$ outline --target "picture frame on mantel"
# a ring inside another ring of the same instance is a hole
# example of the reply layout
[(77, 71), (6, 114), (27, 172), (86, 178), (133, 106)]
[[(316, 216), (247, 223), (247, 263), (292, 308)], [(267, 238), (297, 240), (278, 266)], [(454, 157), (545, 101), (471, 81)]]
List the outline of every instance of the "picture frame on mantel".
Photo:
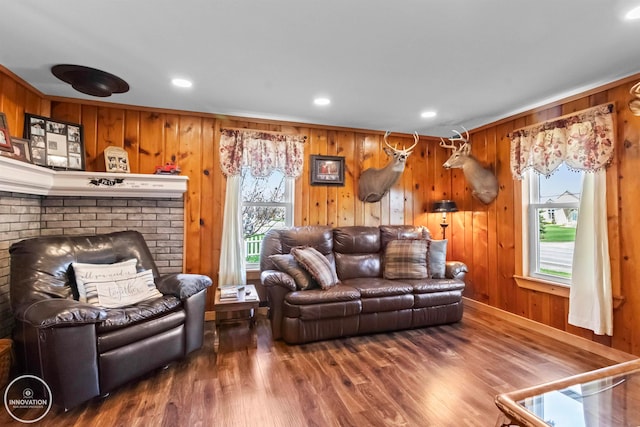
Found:
[(341, 156), (333, 156), (311, 155), (311, 168), (310, 185), (337, 186), (344, 186), (345, 177), (345, 158)]
[(12, 152), (13, 150), (10, 133), (7, 120), (5, 114), (0, 112), (0, 150), (5, 151)]
[(12, 151), (0, 151), (0, 155), (6, 157), (11, 158), (29, 163), (31, 163), (30, 145), (28, 140), (21, 138), (11, 137)]
[(130, 167), (129, 163), (128, 154), (126, 150), (120, 147), (112, 146), (104, 148), (105, 168), (107, 172), (120, 173), (130, 173)]
[(24, 137), (30, 141), (32, 163), (38, 165), (60, 170), (68, 170), (85, 171), (85, 151), (82, 125), (41, 116), (25, 113), (25, 120)]

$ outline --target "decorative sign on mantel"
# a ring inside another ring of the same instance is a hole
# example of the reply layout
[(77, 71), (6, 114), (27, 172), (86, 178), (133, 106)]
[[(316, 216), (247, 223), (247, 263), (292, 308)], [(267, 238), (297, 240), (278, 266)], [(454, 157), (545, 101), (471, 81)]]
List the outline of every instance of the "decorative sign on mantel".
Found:
[(103, 197), (177, 198), (181, 198), (187, 189), (188, 176), (176, 175), (132, 174), (123, 175), (117, 173), (99, 172), (57, 171), (37, 166), (9, 158), (0, 157), (0, 191), (15, 192), (24, 194), (66, 196)]

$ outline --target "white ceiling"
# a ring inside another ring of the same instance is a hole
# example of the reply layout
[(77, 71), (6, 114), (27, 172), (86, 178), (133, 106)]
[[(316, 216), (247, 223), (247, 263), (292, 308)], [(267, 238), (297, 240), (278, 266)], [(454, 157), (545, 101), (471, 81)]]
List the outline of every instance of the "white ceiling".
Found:
[[(640, 21), (623, 21), (624, 14), (640, 0), (182, 0), (56, 0), (0, 0), (2, 19), (0, 26), (0, 63), (47, 95), (103, 100), (116, 103), (368, 129), (447, 136), (454, 127), (473, 128), (640, 72)], [(130, 83), (130, 92), (97, 99), (80, 93), (50, 74), (51, 66), (64, 63), (91, 66), (117, 75)], [(195, 82), (189, 90), (170, 86), (172, 77), (187, 77)], [(311, 101), (319, 94), (331, 98), (331, 105), (317, 108)], [(419, 117), (423, 110), (436, 110), (438, 115), (431, 120)]]

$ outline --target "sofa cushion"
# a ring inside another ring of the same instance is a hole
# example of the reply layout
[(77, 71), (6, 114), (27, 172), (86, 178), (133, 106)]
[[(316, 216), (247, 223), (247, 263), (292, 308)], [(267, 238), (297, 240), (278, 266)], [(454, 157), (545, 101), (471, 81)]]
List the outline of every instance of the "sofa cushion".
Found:
[(433, 293), (453, 291), (460, 291), (465, 288), (465, 284), (463, 281), (455, 279), (438, 279), (426, 278), (428, 279), (408, 280), (403, 280), (404, 283), (413, 287), (413, 294)]
[(347, 227), (341, 227), (333, 229), (334, 248), (334, 252), (346, 254), (379, 253), (381, 246), (380, 231), (379, 227), (351, 226)]
[(381, 242), (381, 249), (384, 250), (388, 244), (390, 242), (394, 240), (415, 239), (430, 239), (430, 234), (428, 229), (422, 226), (400, 225), (384, 225), (379, 227), (380, 228)]
[(317, 283), (307, 271), (295, 259), (292, 254), (284, 254), (278, 255), (276, 254), (269, 257), (278, 269), (292, 276), (299, 290), (307, 290), (319, 287)]
[(387, 245), (384, 255), (384, 278), (389, 279), (419, 279), (428, 277), (427, 255), (428, 245), (428, 240), (393, 240)]
[(98, 307), (107, 308), (119, 308), (132, 305), (145, 300), (155, 298), (162, 297), (162, 295), (156, 288), (154, 281), (152, 270), (146, 270), (121, 279), (109, 280), (89, 281), (84, 284), (86, 294), (87, 302)]
[(428, 257), (428, 268), (430, 277), (440, 279), (445, 278), (447, 243), (447, 240), (429, 240)]
[(126, 278), (136, 274), (137, 270), (136, 267), (137, 263), (137, 259), (130, 259), (124, 261), (110, 264), (106, 263), (102, 264), (84, 263), (75, 262), (71, 263), (74, 280), (72, 282), (72, 289), (74, 286), (78, 296), (79, 302), (87, 302), (87, 293), (85, 285), (88, 282), (115, 280)]
[(280, 231), (281, 240), (282, 248), (281, 246), (282, 253), (289, 253), (293, 247), (307, 246), (315, 248), (316, 250), (325, 255), (333, 253), (333, 233), (331, 227), (319, 226), (304, 226), (302, 227), (297, 227)]
[(355, 301), (359, 300), (361, 295), (359, 291), (353, 287), (342, 284), (339, 284), (327, 290), (314, 289), (307, 291), (296, 291), (285, 294), (285, 300), (291, 304), (299, 305), (322, 304), (332, 302), (336, 302)]
[(335, 256), (336, 272), (340, 280), (345, 280), (360, 277), (381, 277), (382, 263), (380, 253), (350, 254), (345, 254), (336, 252)]
[(345, 280), (343, 284), (358, 290), (362, 298), (374, 298), (401, 295), (408, 294), (412, 294), (414, 289), (413, 285), (404, 281), (396, 280), (390, 280), (382, 278), (352, 278), (354, 279)]
[(174, 296), (162, 296), (164, 297), (143, 301), (133, 306), (111, 309), (106, 309), (107, 315), (106, 319), (97, 325), (97, 332), (99, 333), (133, 325), (183, 308), (181, 300)]
[(322, 289), (327, 289), (338, 284), (338, 279), (333, 265), (326, 257), (313, 247), (297, 247), (291, 249), (291, 253), (297, 262), (301, 264), (317, 282)]

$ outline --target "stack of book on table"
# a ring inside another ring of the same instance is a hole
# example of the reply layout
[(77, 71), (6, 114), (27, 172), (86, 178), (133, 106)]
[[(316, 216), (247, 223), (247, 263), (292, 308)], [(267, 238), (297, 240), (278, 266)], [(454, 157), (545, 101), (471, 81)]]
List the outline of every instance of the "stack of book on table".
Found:
[(220, 301), (231, 301), (238, 300), (238, 296), (240, 291), (240, 287), (244, 288), (244, 285), (219, 285), (220, 295)]

